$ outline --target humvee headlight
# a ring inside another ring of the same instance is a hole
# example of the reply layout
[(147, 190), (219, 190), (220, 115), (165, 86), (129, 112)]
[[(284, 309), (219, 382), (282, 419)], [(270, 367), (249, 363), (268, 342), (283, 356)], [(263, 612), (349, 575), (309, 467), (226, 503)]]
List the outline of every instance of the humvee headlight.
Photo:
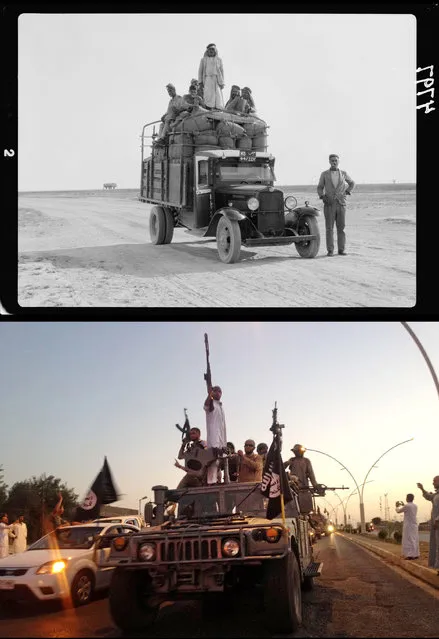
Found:
[(239, 542), (237, 540), (233, 539), (227, 539), (223, 542), (222, 547), (222, 552), (224, 556), (229, 557), (233, 557), (237, 556), (240, 550)]
[(145, 543), (140, 546), (138, 553), (140, 559), (144, 561), (151, 561), (155, 559), (156, 555), (156, 545), (152, 543)]
[(261, 529), (254, 529), (251, 534), (253, 539), (253, 540), (258, 542), (264, 540), (265, 538), (265, 534), (263, 530)]
[(247, 205), (250, 210), (254, 211), (258, 209), (259, 207), (259, 201), (256, 197), (252, 197), (247, 201)]
[(330, 524), (327, 527), (327, 532), (330, 533), (334, 532), (334, 526)]
[(275, 528), (269, 528), (266, 532), (266, 540), (271, 543), (274, 543), (278, 541), (281, 535), (281, 531), (279, 529)]
[(113, 546), (116, 551), (120, 551), (124, 550), (127, 545), (128, 541), (125, 537), (116, 537), (112, 542)]
[(295, 197), (293, 196), (290, 196), (286, 197), (284, 202), (285, 206), (288, 210), (293, 210), (297, 205), (297, 201)]

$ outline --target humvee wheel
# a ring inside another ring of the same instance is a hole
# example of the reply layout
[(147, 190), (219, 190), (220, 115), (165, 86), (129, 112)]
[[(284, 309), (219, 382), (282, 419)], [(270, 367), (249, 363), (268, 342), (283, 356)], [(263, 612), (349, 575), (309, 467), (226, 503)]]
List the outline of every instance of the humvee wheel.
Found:
[(233, 263), (238, 261), (241, 248), (241, 233), (239, 223), (235, 220), (231, 220), (224, 216), (222, 216), (218, 223), (216, 233), (217, 249), (220, 260), (225, 263)]
[(158, 245), (165, 243), (166, 233), (167, 230), (165, 209), (160, 206), (153, 206), (150, 213), (149, 225), (150, 237), (152, 244)]
[(302, 619), (301, 577), (297, 560), (295, 554), (291, 551), (283, 558), (266, 561), (266, 570), (264, 584), (264, 604), (267, 622), (271, 630), (280, 633), (292, 633), (300, 626)]
[(112, 617), (116, 625), (123, 631), (133, 631), (146, 629), (154, 623), (159, 606), (152, 607), (148, 605), (148, 588), (144, 571), (130, 571), (117, 568), (113, 572), (109, 595), (109, 604)]
[(318, 253), (320, 245), (320, 234), (318, 224), (316, 218), (311, 215), (303, 215), (298, 222), (298, 231), (299, 235), (316, 235), (316, 239), (300, 243), (296, 243), (296, 249), (300, 256), (304, 258), (314, 258)]

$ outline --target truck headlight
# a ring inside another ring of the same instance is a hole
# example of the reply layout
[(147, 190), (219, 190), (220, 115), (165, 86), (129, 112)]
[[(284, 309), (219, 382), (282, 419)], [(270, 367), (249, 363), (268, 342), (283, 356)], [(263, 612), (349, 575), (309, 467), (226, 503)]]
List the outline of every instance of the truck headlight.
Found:
[(36, 574), (56, 574), (60, 573), (64, 571), (67, 565), (67, 561), (61, 560), (56, 560), (45, 563), (36, 571)]
[(223, 542), (222, 547), (222, 551), (223, 555), (229, 557), (233, 557), (237, 556), (240, 550), (240, 546), (238, 541), (234, 539), (227, 539)]
[(284, 202), (285, 206), (288, 210), (293, 210), (297, 205), (297, 201), (295, 197), (293, 196), (290, 196), (286, 197)]
[(250, 210), (254, 211), (258, 209), (259, 207), (259, 201), (256, 197), (252, 197), (247, 201), (247, 205)]
[(327, 526), (327, 532), (330, 533), (334, 532), (334, 526), (330, 524), (330, 525)]
[(138, 553), (140, 559), (144, 561), (151, 561), (155, 559), (156, 555), (156, 545), (153, 543), (145, 543), (140, 546)]

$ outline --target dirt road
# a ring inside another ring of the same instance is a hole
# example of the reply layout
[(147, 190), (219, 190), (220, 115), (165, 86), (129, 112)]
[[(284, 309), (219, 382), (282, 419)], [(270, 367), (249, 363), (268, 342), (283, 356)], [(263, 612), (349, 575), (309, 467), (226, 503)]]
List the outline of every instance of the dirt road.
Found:
[[(171, 245), (155, 246), (150, 243), (148, 225), (150, 206), (138, 201), (133, 197), (91, 195), (87, 197), (34, 194), (20, 195), (19, 200), (19, 259), (18, 302), (23, 307), (371, 307), (412, 307), (415, 303), (415, 191), (352, 197), (347, 217), (347, 256), (326, 257), (323, 215), (318, 218), (322, 239), (319, 256), (310, 260), (300, 258), (294, 246), (251, 249), (243, 248), (240, 263), (225, 265), (218, 260), (215, 242), (196, 238), (183, 229), (176, 229)], [(301, 204), (310, 194), (294, 193)]]

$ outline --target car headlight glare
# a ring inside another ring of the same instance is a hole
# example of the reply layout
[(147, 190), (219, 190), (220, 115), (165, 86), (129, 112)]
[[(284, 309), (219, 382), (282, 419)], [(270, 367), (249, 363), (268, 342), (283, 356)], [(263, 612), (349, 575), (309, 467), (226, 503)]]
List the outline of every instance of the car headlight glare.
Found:
[(64, 560), (55, 560), (46, 563), (41, 566), (36, 572), (36, 574), (57, 574), (63, 572), (67, 566), (67, 562)]
[(238, 541), (234, 539), (226, 539), (223, 543), (222, 545), (222, 549), (223, 555), (229, 557), (233, 557), (237, 556), (240, 550), (240, 546)]
[(139, 558), (144, 561), (151, 561), (155, 559), (156, 555), (156, 545), (153, 543), (145, 543), (140, 546), (139, 551)]
[(247, 201), (247, 205), (250, 210), (254, 211), (258, 209), (259, 207), (259, 201), (256, 197), (252, 197)]
[(293, 196), (290, 196), (286, 197), (284, 202), (285, 206), (288, 210), (293, 210), (297, 205), (297, 201), (295, 197)]
[(327, 531), (330, 533), (334, 531), (334, 526), (332, 525), (328, 525), (327, 527)]

